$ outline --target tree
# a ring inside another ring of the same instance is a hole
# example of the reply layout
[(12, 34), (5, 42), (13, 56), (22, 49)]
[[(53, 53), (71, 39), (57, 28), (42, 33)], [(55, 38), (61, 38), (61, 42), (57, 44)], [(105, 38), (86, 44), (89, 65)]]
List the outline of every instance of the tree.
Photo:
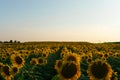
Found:
[(10, 39), (9, 43), (13, 43), (12, 39), (11, 41)]

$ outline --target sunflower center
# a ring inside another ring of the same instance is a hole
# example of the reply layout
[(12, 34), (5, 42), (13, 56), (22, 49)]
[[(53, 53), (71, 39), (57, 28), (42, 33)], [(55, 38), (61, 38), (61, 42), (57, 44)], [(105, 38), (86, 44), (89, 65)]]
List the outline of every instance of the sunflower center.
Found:
[(76, 64), (72, 63), (70, 64), (68, 63), (63, 66), (62, 71), (61, 73), (64, 78), (72, 78), (77, 72), (77, 68)]
[(32, 59), (31, 64), (35, 64), (34, 65), (38, 63), (34, 60), (33, 61)]
[(90, 58), (86, 61), (91, 62), (92, 62), (92, 58), (91, 60)]
[(99, 79), (101, 79), (105, 77), (106, 77), (106, 76), (108, 73), (108, 65), (104, 63), (103, 64), (100, 60), (99, 62), (95, 63), (91, 66), (91, 71), (94, 76), (95, 77)]
[(43, 63), (43, 59), (39, 58), (41, 59), (38, 59), (39, 64), (40, 63)]
[(69, 56), (67, 59), (67, 61), (75, 61), (76, 62), (77, 61), (75, 56)]
[(18, 64), (22, 64), (22, 58), (18, 56), (15, 58), (16, 63)]
[(3, 66), (4, 65), (0, 64), (0, 71), (1, 69)]
[(13, 73), (17, 73), (18, 69), (17, 67), (13, 67)]
[(43, 57), (47, 57), (47, 53), (46, 55), (44, 52)]
[(10, 76), (9, 66), (8, 68), (8, 66), (4, 66), (3, 68), (3, 72), (8, 76)]

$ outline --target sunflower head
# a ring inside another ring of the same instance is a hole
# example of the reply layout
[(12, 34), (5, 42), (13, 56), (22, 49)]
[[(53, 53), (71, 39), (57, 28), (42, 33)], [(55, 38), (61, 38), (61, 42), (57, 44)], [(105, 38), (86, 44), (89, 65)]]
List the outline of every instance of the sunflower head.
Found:
[(1, 71), (4, 65), (2, 65), (4, 64), (0, 62), (0, 71)]
[(48, 57), (48, 53), (47, 52), (43, 52), (42, 55), (43, 58), (47, 58)]
[(100, 58), (104, 58), (104, 54), (103, 53), (99, 53), (98, 55)]
[(7, 52), (5, 55), (8, 56), (11, 54)]
[(30, 62), (30, 64), (35, 65), (39, 64), (38, 63), (38, 62), (37, 58), (32, 58)]
[(22, 58), (20, 56), (16, 56), (15, 59), (16, 63), (18, 64), (22, 64)]
[(39, 65), (43, 65), (47, 64), (47, 60), (45, 58), (41, 57), (38, 58), (38, 63)]
[(24, 63), (24, 59), (20, 56), (22, 55), (16, 54), (18, 55), (13, 54), (11, 55), (12, 65), (15, 65), (19, 67), (23, 67)]
[(76, 62), (63, 62), (62, 66), (59, 73), (60, 80), (70, 80), (68, 79), (73, 80), (77, 80), (80, 76), (81, 72), (80, 71), (80, 65), (75, 63)]
[(104, 58), (108, 58), (109, 56), (109, 54), (105, 53), (104, 56)]
[(92, 62), (92, 58), (88, 58), (87, 61), (88, 64)]
[(91, 52), (87, 54), (89, 58), (92, 58), (93, 54)]
[(55, 69), (59, 72), (60, 69), (62, 65), (62, 60), (56, 60), (55, 67)]
[(8, 65), (4, 65), (2, 69), (2, 73), (4, 73), (4, 75), (9, 76), (10, 76), (10, 67)]
[(16, 66), (12, 66), (11, 69), (11, 74), (14, 75), (18, 73), (19, 72), (19, 68)]
[(6, 55), (2, 55), (2, 60), (5, 61), (7, 57)]
[(64, 56), (63, 60), (68, 61), (73, 61), (77, 63), (80, 63), (80, 56), (78, 54), (72, 53), (68, 53), (68, 54)]
[(2, 70), (1, 74), (5, 79), (6, 80), (11, 80), (12, 76), (13, 77), (10, 72), (10, 67), (8, 65), (4, 65), (2, 68)]
[(118, 53), (116, 53), (113, 55), (115, 58), (119, 58), (120, 54)]
[(38, 63), (41, 64), (44, 62), (43, 58), (41, 57), (39, 58), (38, 59)]
[(112, 70), (111, 66), (106, 62), (102, 60), (97, 60), (93, 62), (89, 65), (88, 74), (92, 80), (97, 80), (102, 79), (109, 80), (111, 78), (113, 70), (112, 72)]
[(86, 60), (90, 57), (86, 54), (85, 56), (84, 56), (85, 61)]

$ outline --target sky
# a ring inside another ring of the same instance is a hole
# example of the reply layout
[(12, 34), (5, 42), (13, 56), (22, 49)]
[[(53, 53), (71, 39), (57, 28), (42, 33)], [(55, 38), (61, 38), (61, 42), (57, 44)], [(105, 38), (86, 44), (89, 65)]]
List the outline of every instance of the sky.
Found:
[(23, 42), (28, 41), (73, 41), (102, 42), (107, 42), (120, 41), (120, 36), (119, 38), (120, 32), (120, 0), (0, 0), (0, 41), (14, 40), (23, 41)]

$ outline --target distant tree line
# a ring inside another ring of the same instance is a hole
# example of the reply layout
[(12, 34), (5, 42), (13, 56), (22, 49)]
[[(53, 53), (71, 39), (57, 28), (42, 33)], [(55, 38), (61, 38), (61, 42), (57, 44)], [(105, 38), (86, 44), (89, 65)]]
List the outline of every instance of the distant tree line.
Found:
[(0, 43), (20, 43), (20, 41), (15, 40), (12, 40), (8, 41), (0, 41)]

